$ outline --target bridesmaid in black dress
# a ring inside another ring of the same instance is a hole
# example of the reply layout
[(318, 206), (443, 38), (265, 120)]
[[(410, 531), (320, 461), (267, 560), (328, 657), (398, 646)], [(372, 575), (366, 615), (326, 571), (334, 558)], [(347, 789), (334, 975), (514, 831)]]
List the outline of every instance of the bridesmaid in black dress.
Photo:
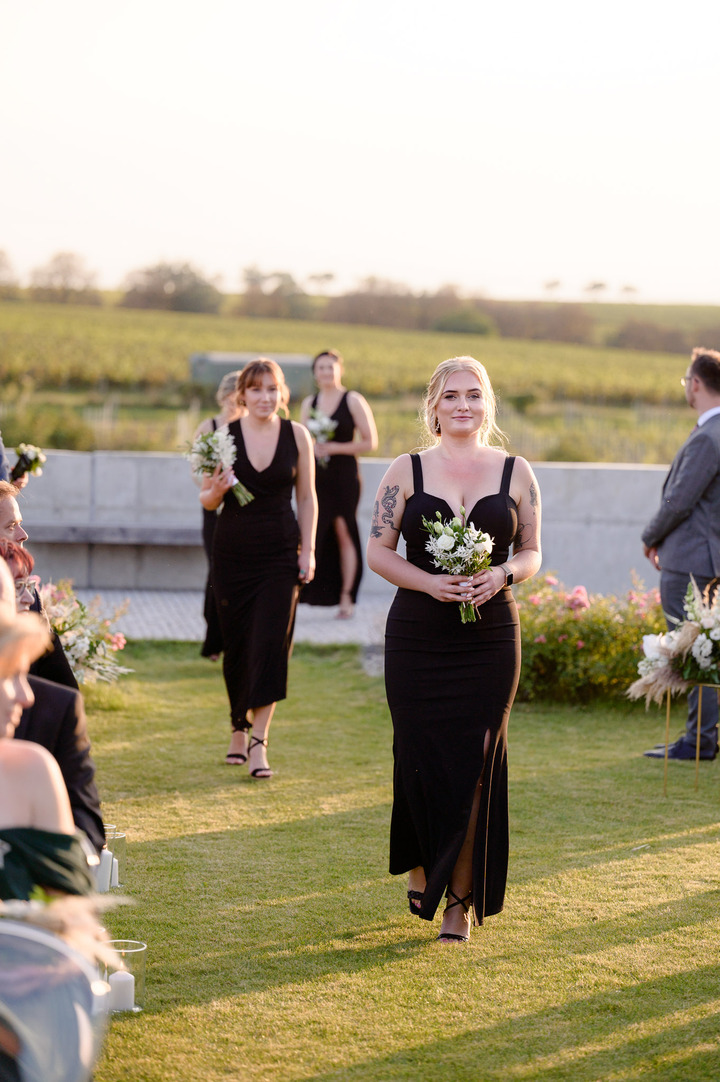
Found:
[[(507, 724), (519, 676), (520, 640), (516, 606), (509, 585), (530, 578), (540, 567), (540, 496), (534, 474), (525, 459), (508, 457), (497, 445), (503, 437), (495, 422), (495, 398), (484, 366), (470, 357), (445, 360), (434, 372), (425, 399), (425, 420), (436, 444), (417, 455), (402, 455), (389, 467), (378, 492), (367, 553), (369, 566), (399, 588), (387, 618), (385, 663), (386, 687), (394, 728), (394, 800), (391, 825), (390, 870), (393, 874), (409, 873), (408, 896), (411, 912), (431, 921), (445, 891), (448, 898), (438, 939), (447, 943), (468, 940), (473, 914), (477, 923), (503, 908), (508, 853), (507, 764)], [(440, 511), (444, 521), (459, 514), (464, 507), (469, 521), (493, 537), (492, 567), (471, 576), (446, 574), (433, 566), (422, 521)], [(476, 605), (478, 622), (462, 624), (459, 609), (461, 599)], [(401, 533), (406, 543), (407, 559), (396, 551)]]
[(377, 449), (377, 433), (371, 409), (362, 395), (346, 389), (342, 382), (343, 364), (341, 355), (334, 349), (317, 354), (313, 362), (313, 372), (318, 388), (317, 394), (304, 400), (301, 407), (301, 420), (306, 426), (313, 410), (318, 410), (337, 423), (330, 442), (315, 442), (315, 453), (317, 461), (316, 484), (319, 511), (316, 549), (317, 563), (315, 581), (301, 593), (301, 602), (313, 605), (339, 605), (338, 618), (352, 617), (362, 571), (362, 557), (356, 514), (360, 496), (360, 476), (357, 457)]
[[(228, 425), (238, 451), (233, 471), (219, 469), (204, 478), (199, 500), (208, 511), (223, 505), (215, 529), (212, 558), (213, 585), (220, 618), (224, 651), (223, 670), (230, 703), (232, 734), (226, 761), (233, 766), (247, 761), (252, 778), (272, 777), (266, 756), (268, 729), (278, 700), (286, 698), (288, 663), (293, 635), (298, 586), (313, 579), (317, 508), (314, 487), (314, 460), (310, 436), (301, 424), (280, 418), (277, 410), (286, 408), (289, 393), (280, 367), (273, 361), (261, 357), (245, 366), (238, 380), (238, 399), (247, 414)], [(255, 497), (242, 508), (230, 489), (237, 478)], [(291, 502), (294, 488), (297, 507), (297, 520)]]
[[(201, 648), (201, 656), (217, 661), (222, 651), (222, 637), (215, 599), (212, 587), (212, 578), (210, 566), (217, 511), (209, 511), (203, 508), (203, 523), (202, 527), (203, 545), (208, 562), (208, 574), (206, 584), (204, 603), (204, 616), (206, 624), (206, 635)], [(244, 411), (237, 401), (237, 382), (240, 371), (232, 371), (223, 377), (218, 387), (216, 400), (220, 408), (220, 413), (200, 423), (194, 435), (193, 442), (200, 435), (213, 432), (241, 416)]]

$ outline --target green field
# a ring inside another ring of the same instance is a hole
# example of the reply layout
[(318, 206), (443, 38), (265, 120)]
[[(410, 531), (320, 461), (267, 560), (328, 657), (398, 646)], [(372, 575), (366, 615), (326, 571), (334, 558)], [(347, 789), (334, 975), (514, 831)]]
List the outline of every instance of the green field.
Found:
[[(416, 445), (422, 436), (416, 420), (421, 393), (436, 363), (449, 356), (468, 353), (485, 363), (500, 399), (500, 422), (511, 438), (511, 449), (536, 461), (557, 459), (668, 462), (687, 431), (690, 420), (678, 382), (687, 361), (680, 356), (544, 342), (283, 320), (256, 320), (231, 317), (6, 302), (0, 305), (0, 374), (4, 389), (0, 421), (7, 444), (28, 440), (48, 447), (175, 450), (183, 446), (201, 416), (212, 408), (212, 401), (189, 381), (189, 355), (197, 351), (314, 352), (332, 345), (346, 357), (347, 383), (367, 396), (378, 418), (381, 456), (391, 456)], [(697, 309), (698, 325), (710, 325), (714, 309)], [(633, 309), (637, 306), (592, 305), (593, 309)]]
[[(98, 1082), (222, 1082), (407, 1082), (423, 1077), (438, 1082), (629, 1082), (651, 1077), (667, 1082), (716, 1082), (720, 1069), (718, 1024), (720, 955), (718, 764), (701, 763), (699, 790), (693, 789), (694, 763), (671, 763), (668, 798), (662, 796), (662, 763), (641, 756), (664, 732), (664, 711), (599, 701), (585, 708), (518, 704), (509, 731), (511, 854), (505, 911), (473, 930), (469, 946), (436, 944), (438, 926), (409, 916), (403, 879), (387, 874), (387, 853), (392, 779), (391, 728), (381, 679), (364, 675), (355, 648), (297, 648), (291, 662), (289, 699), (279, 705), (268, 752), (277, 776), (264, 783), (250, 781), (247, 770), (222, 765), (228, 731), (226, 700), (219, 671), (197, 656), (197, 644), (130, 644), (126, 660), (137, 671), (114, 688), (89, 689), (88, 709), (105, 815), (128, 833), (126, 892), (134, 901), (106, 918), (114, 937), (141, 939), (148, 943), (147, 996), (143, 1014), (115, 1016), (95, 1077)], [(673, 707), (673, 731), (682, 727), (682, 703)]]

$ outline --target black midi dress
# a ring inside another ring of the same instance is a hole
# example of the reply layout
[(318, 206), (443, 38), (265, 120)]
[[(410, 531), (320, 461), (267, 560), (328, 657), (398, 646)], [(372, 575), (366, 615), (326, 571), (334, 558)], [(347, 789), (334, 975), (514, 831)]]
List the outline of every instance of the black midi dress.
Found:
[[(472, 860), (473, 902), (477, 923), (502, 909), (507, 875), (508, 837), (507, 725), (519, 677), (520, 639), (517, 609), (509, 586), (504, 588), (478, 609), (478, 622), (462, 624), (458, 604), (438, 601), (426, 593), (399, 588), (389, 612), (386, 627), (385, 680), (394, 733), (394, 797), (391, 822), (390, 872), (397, 875), (423, 865), (428, 880), (418, 915), (431, 921), (447, 886), (468, 830), (475, 790), (481, 782), (481, 800)], [(401, 525), (409, 562), (431, 573), (441, 574), (425, 549), (428, 536), (421, 523), (439, 511), (445, 521), (455, 514), (442, 497), (424, 491), (421, 457), (412, 454), (414, 493), (407, 501)], [(481, 498), (469, 512), (468, 520), (494, 538), (492, 565), (504, 563), (517, 530), (517, 508), (508, 491), (515, 458), (506, 459), (500, 492)], [(484, 754), (487, 733), (490, 747)]]
[(255, 498), (242, 508), (231, 491), (227, 493), (215, 527), (211, 567), (213, 585), (223, 638), (223, 671), (230, 703), (231, 723), (234, 730), (248, 729), (247, 712), (286, 698), (288, 662), (292, 646), (298, 588), (299, 529), (291, 501), (297, 469), (298, 453), (291, 420), (280, 420), (277, 447), (268, 468), (258, 472), (248, 460), (239, 419), (228, 426), (238, 450), (233, 472)]
[[(325, 464), (318, 462), (316, 470), (316, 490), (318, 502), (318, 523), (316, 537), (316, 567), (314, 579), (301, 591), (300, 603), (325, 606), (337, 605), (340, 600), (342, 581), (339, 549), (335, 529), (336, 518), (344, 520), (356, 551), (357, 561), (357, 572), (350, 592), (353, 602), (356, 600), (363, 567), (361, 546), (356, 517), (361, 488), (358, 460), (354, 455), (331, 455)], [(355, 425), (347, 400), (346, 391), (331, 418), (337, 422), (332, 442), (340, 443), (353, 441)], [(317, 408), (317, 394), (312, 401), (312, 408)]]

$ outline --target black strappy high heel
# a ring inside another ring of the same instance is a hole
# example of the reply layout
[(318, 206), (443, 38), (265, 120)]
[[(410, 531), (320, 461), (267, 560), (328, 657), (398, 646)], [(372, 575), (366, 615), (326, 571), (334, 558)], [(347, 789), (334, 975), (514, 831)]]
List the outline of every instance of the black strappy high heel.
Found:
[[(420, 908), (422, 904), (424, 893), (416, 890), (407, 889), (407, 895), (410, 912), (414, 915), (420, 916)], [(413, 904), (413, 900), (420, 901), (420, 906)]]
[[(463, 907), (465, 913), (469, 913), (472, 903), (472, 890), (463, 898), (458, 897), (448, 885), (446, 895), (447, 899), (451, 897), (455, 899), (446, 906), (445, 912), (450, 909), (458, 905)], [(469, 934), (459, 934), (446, 932), (442, 932), (436, 937), (439, 942), (469, 942)]]
[[(234, 766), (237, 765), (242, 765), (248, 761), (249, 753), (249, 749), (245, 753), (241, 752), (228, 752), (225, 757), (225, 764)], [(249, 737), (249, 730), (251, 727), (251, 723), (246, 720), (246, 727), (238, 729), (237, 731), (245, 732)]]
[[(259, 780), (264, 779), (268, 779), (272, 777), (274, 773), (270, 768), (261, 766), (250, 771), (250, 776)], [(269, 743), (267, 738), (262, 739), (255, 736), (251, 736), (248, 746), (248, 759), (253, 748), (258, 745), (263, 745), (266, 749)]]

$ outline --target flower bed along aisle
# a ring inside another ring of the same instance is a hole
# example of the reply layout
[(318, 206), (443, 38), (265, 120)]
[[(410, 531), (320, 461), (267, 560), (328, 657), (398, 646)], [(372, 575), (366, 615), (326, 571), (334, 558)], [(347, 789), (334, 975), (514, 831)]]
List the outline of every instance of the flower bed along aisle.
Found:
[(666, 626), (657, 589), (646, 590), (638, 580), (624, 596), (589, 595), (582, 584), (568, 590), (554, 575), (549, 574), (521, 584), (514, 590), (520, 611), (522, 642), (522, 670), (518, 695), (519, 700), (545, 699), (568, 703), (583, 703), (602, 697), (622, 697), (636, 672), (643, 635), (663, 632)]

